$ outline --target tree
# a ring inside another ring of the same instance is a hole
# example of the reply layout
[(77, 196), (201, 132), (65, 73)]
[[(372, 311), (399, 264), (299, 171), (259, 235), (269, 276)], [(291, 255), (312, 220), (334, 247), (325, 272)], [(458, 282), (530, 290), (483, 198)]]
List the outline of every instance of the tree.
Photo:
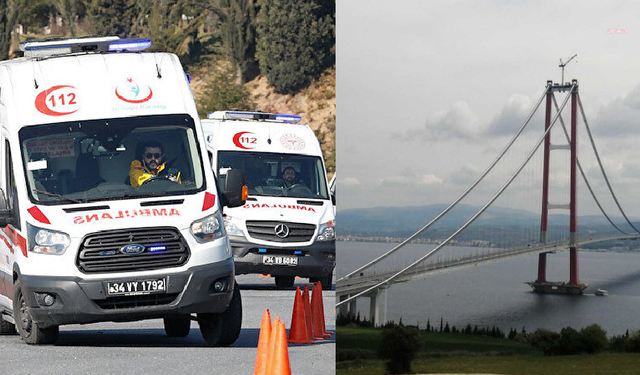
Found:
[(0, 60), (4, 60), (8, 59), (10, 50), (13, 31), (18, 13), (19, 0), (0, 0)]
[(415, 327), (403, 326), (396, 325), (394, 327), (386, 329), (382, 332), (382, 338), (378, 352), (380, 358), (388, 360), (385, 365), (389, 374), (411, 373), (411, 363), (415, 358), (422, 344), (419, 332)]
[(56, 12), (55, 8), (50, 1), (44, 0), (37, 0), (35, 1), (29, 1), (20, 6), (20, 11), (18, 15), (17, 22), (23, 25), (25, 32), (32, 28), (42, 28), (48, 25), (50, 19), (50, 15)]
[(583, 347), (586, 352), (591, 354), (593, 353), (597, 353), (605, 349), (608, 343), (608, 341), (605, 330), (597, 324), (595, 324), (585, 327), (580, 330), (580, 334)]
[(246, 88), (235, 81), (235, 74), (233, 70), (229, 69), (223, 69), (213, 74), (212, 78), (206, 83), (204, 94), (199, 104), (199, 109), (200, 115), (204, 117), (209, 111), (235, 109), (246, 110), (254, 110), (256, 106), (251, 99), (250, 94)]
[(582, 338), (579, 332), (574, 329), (570, 327), (565, 327), (560, 331), (561, 336), (560, 341), (560, 350), (561, 354), (568, 355), (573, 355), (581, 353), (583, 351), (583, 347)]
[(236, 66), (238, 66), (240, 76), (244, 82), (249, 81), (256, 77), (259, 73), (259, 67), (256, 58), (256, 29), (255, 25), (256, 17), (256, 6), (254, 0), (226, 0), (223, 5), (224, 19), (222, 27), (224, 38), (224, 42), (227, 53)]
[(559, 349), (560, 345), (560, 340), (561, 336), (559, 333), (555, 332), (545, 329), (538, 329), (529, 336), (529, 341), (531, 345), (538, 349), (542, 350), (544, 355), (553, 355), (558, 354)]
[(333, 61), (335, 40), (335, 33), (332, 14), (325, 14), (327, 8), (320, 5), (317, 1), (301, 0), (259, 0), (260, 9), (257, 18), (257, 54), (261, 73), (266, 76), (276, 92), (287, 94), (293, 94), (305, 87), (314, 79), (319, 77), (329, 61)]
[(68, 26), (69, 32), (72, 37), (75, 37), (75, 27), (76, 17), (78, 14), (78, 9), (79, 7), (78, 0), (56, 0), (51, 1), (59, 13), (66, 22)]
[[(129, 37), (130, 35), (132, 22), (134, 18), (134, 6), (135, 2), (132, 0), (85, 0), (85, 4), (87, 9), (87, 13), (90, 21), (93, 33), (98, 35), (109, 36)], [(141, 3), (145, 3), (151, 0), (145, 0)]]

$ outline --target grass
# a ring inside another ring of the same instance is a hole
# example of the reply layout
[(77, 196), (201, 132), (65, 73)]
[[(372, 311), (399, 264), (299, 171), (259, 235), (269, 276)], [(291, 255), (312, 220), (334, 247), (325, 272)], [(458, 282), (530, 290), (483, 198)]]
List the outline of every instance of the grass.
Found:
[[(557, 375), (579, 375), (640, 374), (640, 353), (602, 353), (595, 355), (557, 356), (544, 356), (538, 351), (527, 344), (504, 339), (469, 335), (441, 333), (422, 333), (424, 345), (413, 364), (413, 371), (418, 374), (451, 373), (515, 374), (522, 375), (534, 374)], [(337, 361), (336, 370), (338, 375), (354, 375), (358, 374), (377, 375), (384, 375), (384, 362), (377, 358), (377, 350), (381, 337), (381, 330), (339, 325), (336, 332), (337, 346)]]

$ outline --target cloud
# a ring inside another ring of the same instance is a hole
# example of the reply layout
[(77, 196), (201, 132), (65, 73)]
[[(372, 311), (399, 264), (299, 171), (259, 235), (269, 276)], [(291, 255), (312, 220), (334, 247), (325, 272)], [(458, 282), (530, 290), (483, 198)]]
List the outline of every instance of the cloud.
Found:
[(475, 181), (481, 174), (483, 170), (476, 166), (472, 165), (464, 165), (456, 171), (452, 173), (451, 182), (457, 185), (469, 185)]
[(423, 175), (422, 177), (418, 182), (419, 185), (424, 185), (428, 186), (433, 185), (441, 185), (443, 184), (443, 180), (437, 176), (433, 174)]
[(640, 84), (624, 97), (613, 100), (608, 104), (600, 108), (593, 122), (587, 119), (594, 135), (605, 137), (618, 137), (626, 135), (637, 135), (640, 130)]
[(530, 112), (534, 103), (528, 96), (513, 94), (507, 101), (499, 113), (490, 121), (483, 125), (477, 116), (466, 101), (461, 100), (454, 102), (448, 110), (435, 112), (428, 116), (423, 127), (409, 129), (404, 131), (392, 133), (392, 139), (403, 141), (411, 141), (432, 142), (436, 140), (453, 139), (458, 141), (501, 136), (509, 136), (515, 134)]
[(405, 186), (415, 184), (415, 180), (407, 177), (405, 176), (397, 176), (393, 177), (390, 177), (382, 178), (379, 183), (382, 186)]
[(347, 177), (343, 179), (342, 180), (342, 184), (345, 186), (356, 186), (361, 185), (360, 181), (357, 178), (353, 177)]
[[(529, 97), (518, 94), (513, 94), (508, 100), (498, 115), (494, 117), (494, 119), (489, 122), (482, 133), (486, 136), (510, 136), (515, 134), (527, 117), (533, 108), (532, 100)], [(538, 108), (538, 112), (540, 112), (542, 108)], [(543, 107), (541, 111), (545, 111)]]
[(424, 143), (439, 139), (467, 139), (472, 138), (479, 132), (479, 122), (477, 117), (468, 104), (464, 101), (456, 101), (448, 110), (435, 112), (428, 116), (424, 126), (420, 128), (413, 128), (405, 131), (392, 133), (392, 138), (401, 141), (411, 141), (418, 140)]
[(434, 174), (427, 174), (420, 176), (416, 175), (409, 167), (400, 171), (400, 176), (393, 176), (382, 178), (379, 183), (382, 186), (439, 186), (444, 184), (444, 181), (439, 177)]

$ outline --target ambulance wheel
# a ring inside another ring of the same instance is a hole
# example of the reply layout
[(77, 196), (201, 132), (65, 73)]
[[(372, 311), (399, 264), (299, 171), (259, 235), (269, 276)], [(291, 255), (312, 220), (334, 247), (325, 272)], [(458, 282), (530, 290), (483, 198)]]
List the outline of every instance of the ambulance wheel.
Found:
[(14, 284), (13, 305), (14, 315), (16, 323), (16, 327), (23, 341), (28, 344), (33, 345), (53, 344), (57, 341), (59, 333), (59, 326), (53, 326), (45, 328), (40, 328), (38, 324), (32, 320), (28, 307), (25, 301), (19, 280), (16, 280)]
[(163, 319), (164, 323), (164, 327), (166, 334), (170, 337), (184, 337), (188, 336), (190, 331), (191, 319), (190, 315), (178, 315), (174, 316), (168, 316)]
[(209, 346), (216, 347), (222, 347), (232, 345), (237, 339), (241, 331), (242, 321), (242, 305), (239, 287), (237, 283), (233, 293), (232, 300), (227, 310), (222, 313), (208, 313), (198, 314), (198, 321), (202, 336)]
[(320, 282), (322, 287), (323, 291), (332, 289), (332, 280), (333, 272), (328, 275), (323, 277), (315, 278), (309, 278), (312, 283), (316, 282)]
[(277, 287), (282, 288), (290, 288), (294, 285), (295, 277), (293, 276), (275, 276), (275, 283)]
[(2, 314), (0, 314), (0, 335), (13, 335), (17, 334), (17, 332), (14, 324), (8, 321), (4, 318), (3, 319)]

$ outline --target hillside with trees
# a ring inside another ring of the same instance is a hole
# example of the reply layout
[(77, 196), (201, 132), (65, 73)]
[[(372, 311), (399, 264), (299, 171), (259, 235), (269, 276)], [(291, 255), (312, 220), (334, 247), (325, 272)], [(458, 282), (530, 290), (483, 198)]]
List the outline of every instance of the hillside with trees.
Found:
[(177, 55), (192, 78), (192, 87), (201, 117), (211, 111), (224, 109), (257, 110), (298, 114), (314, 131), (320, 140), (329, 173), (335, 170), (335, 0), (95, 0), (0, 0), (0, 59), (20, 57), (18, 43), (27, 40), (94, 35), (116, 35), (122, 38), (147, 37), (152, 39), (151, 51), (168, 51)]

